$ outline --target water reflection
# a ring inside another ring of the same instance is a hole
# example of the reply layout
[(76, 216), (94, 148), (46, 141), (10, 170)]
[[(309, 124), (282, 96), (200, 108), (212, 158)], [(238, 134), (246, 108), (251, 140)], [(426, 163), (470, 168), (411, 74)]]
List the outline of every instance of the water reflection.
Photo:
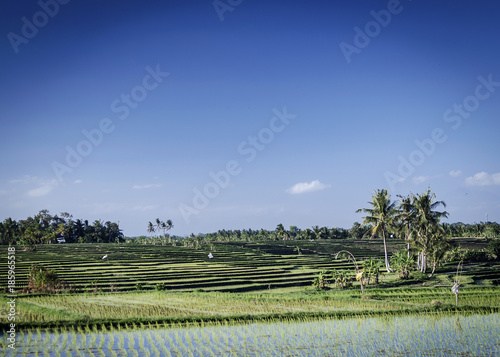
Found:
[(7, 351), (7, 356), (33, 356), (38, 354), (45, 356), (306, 356), (452, 356), (460, 355), (483, 356), (500, 355), (500, 314), (488, 315), (410, 316), (375, 318), (362, 318), (291, 323), (254, 324), (235, 326), (215, 326), (198, 328), (150, 329), (134, 331), (121, 331), (82, 333), (72, 332), (25, 332), (18, 340), (16, 354), (11, 350), (1, 350), (3, 356)]

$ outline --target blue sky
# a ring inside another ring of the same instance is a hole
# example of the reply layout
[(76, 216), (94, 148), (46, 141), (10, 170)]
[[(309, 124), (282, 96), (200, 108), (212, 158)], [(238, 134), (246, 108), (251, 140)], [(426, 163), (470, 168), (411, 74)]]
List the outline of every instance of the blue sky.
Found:
[(374, 190), (387, 187), (395, 200), (397, 194), (420, 193), (429, 188), (446, 204), (450, 222), (461, 222), (500, 221), (500, 143), (498, 139), (500, 110), (500, 4), (496, 1), (313, 1), (124, 1), (117, 3), (98, 1), (7, 1), (0, 5), (1, 122), (0, 218), (23, 219), (47, 208), (53, 214), (68, 211), (76, 218), (118, 221), (126, 236), (145, 235), (148, 221), (172, 219), (174, 226), (172, 233), (181, 235), (225, 229), (262, 228), (274, 229), (278, 223), (306, 228), (314, 225), (349, 228), (362, 217), (354, 211), (367, 206)]

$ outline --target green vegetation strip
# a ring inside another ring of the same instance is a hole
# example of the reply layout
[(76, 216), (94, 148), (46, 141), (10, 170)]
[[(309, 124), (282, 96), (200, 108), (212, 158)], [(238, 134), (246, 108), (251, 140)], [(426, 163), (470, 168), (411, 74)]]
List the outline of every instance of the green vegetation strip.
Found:
[[(148, 318), (108, 319), (78, 319), (70, 321), (60, 320), (32, 322), (20, 322), (15, 325), (19, 328), (25, 330), (41, 328), (73, 328), (85, 326), (101, 328), (104, 326), (109, 327), (120, 327), (129, 328), (146, 327), (151, 324), (160, 325), (164, 327), (185, 327), (214, 324), (218, 323), (233, 324), (238, 324), (258, 322), (297, 321), (308, 319), (339, 319), (357, 317), (372, 317), (397, 316), (413, 314), (435, 314), (440, 313), (479, 314), (500, 313), (500, 308), (496, 307), (481, 307), (463, 306), (457, 307), (450, 305), (440, 305), (442, 306), (424, 307), (401, 310), (395, 310), (375, 311), (371, 310), (363, 311), (310, 312), (292, 313), (276, 313), (256, 315), (246, 314), (227, 316), (204, 316)], [(8, 324), (4, 323), (0, 323), (0, 329), (4, 334), (8, 329)]]
[[(440, 288), (424, 289), (373, 289), (364, 294), (357, 290), (333, 291), (318, 293), (274, 294), (205, 292), (201, 293), (142, 292), (68, 295), (29, 295), (19, 296), (17, 302), (19, 317), (15, 324), (22, 329), (41, 327), (65, 327), (100, 324), (124, 326), (133, 323), (159, 323), (167, 325), (229, 321), (240, 323), (244, 321), (265, 321), (285, 319), (363, 317), (441, 312), (464, 313), (492, 313), (500, 311), (499, 288), (491, 287), (470, 288), (460, 294), (459, 306), (454, 306), (454, 295), (447, 289)], [(9, 325), (3, 312), (0, 326), (4, 329)]]

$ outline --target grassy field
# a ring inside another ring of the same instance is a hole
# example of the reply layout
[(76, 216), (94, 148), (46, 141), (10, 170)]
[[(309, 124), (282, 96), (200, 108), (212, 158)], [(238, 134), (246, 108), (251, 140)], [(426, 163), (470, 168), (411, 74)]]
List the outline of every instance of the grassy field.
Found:
[[(381, 242), (376, 240), (358, 241), (282, 242), (214, 243), (197, 249), (171, 245), (97, 244), (49, 245), (38, 247), (36, 252), (16, 251), (16, 287), (21, 290), (27, 283), (28, 268), (37, 262), (55, 270), (59, 276), (74, 287), (79, 293), (47, 295), (33, 294), (18, 295), (16, 302), (17, 315), (16, 324), (20, 327), (46, 327), (66, 325), (159, 323), (163, 324), (220, 321), (230, 319), (235, 321), (299, 317), (322, 317), (384, 314), (405, 314), (413, 312), (430, 312), (438, 310), (494, 312), (500, 310), (499, 262), (465, 264), (458, 308), (455, 307), (455, 296), (450, 289), (456, 272), (456, 261), (442, 266), (432, 279), (421, 277), (400, 281), (395, 274), (388, 274), (383, 271), (379, 284), (365, 286), (366, 293), (362, 294), (356, 282), (351, 289), (316, 292), (311, 286), (314, 277), (323, 269), (347, 269), (354, 272), (353, 263), (343, 260), (333, 260), (332, 255), (342, 249), (349, 249), (360, 262), (369, 257), (383, 257)], [(5, 327), (7, 322), (7, 299), (4, 295), (1, 302), (2, 312), (0, 323)], [(389, 250), (393, 251), (403, 248), (402, 242), (389, 240)], [(156, 284), (162, 284), (166, 291), (155, 291)], [(2, 273), (2, 285), (6, 286), (6, 274)], [(0, 267), (3, 272), (7, 268), (5, 260)], [(482, 245), (482, 241), (470, 241), (470, 244)], [(108, 260), (101, 259), (107, 253)], [(297, 254), (297, 245), (302, 254)]]

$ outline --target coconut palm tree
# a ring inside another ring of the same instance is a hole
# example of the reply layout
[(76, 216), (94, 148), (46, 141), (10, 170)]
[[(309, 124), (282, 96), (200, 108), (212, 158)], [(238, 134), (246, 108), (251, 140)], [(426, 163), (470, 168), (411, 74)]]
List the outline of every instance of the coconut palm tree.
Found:
[(317, 225), (313, 226), (312, 228), (314, 235), (315, 239), (321, 239), (321, 233), (322, 235), (320, 227)]
[(283, 240), (285, 240), (287, 236), (287, 233), (285, 229), (284, 228), (283, 223), (282, 225), (281, 223), (277, 225), (275, 232), (278, 239), (281, 238)]
[(156, 218), (156, 228), (158, 236), (159, 237), (160, 237), (160, 233), (162, 222), (158, 219), (160, 218)]
[(432, 246), (436, 244), (436, 240), (440, 240), (444, 235), (436, 235), (436, 232), (440, 230), (445, 230), (439, 225), (441, 217), (447, 217), (448, 213), (446, 211), (440, 212), (435, 209), (440, 206), (446, 207), (446, 204), (442, 201), (435, 201), (436, 196), (433, 192), (432, 194), (429, 188), (428, 190), (422, 194), (412, 195), (412, 203), (414, 211), (414, 220), (413, 224), (416, 235), (415, 239), (416, 243), (420, 250), (418, 258), (418, 266), (421, 272), (425, 273), (427, 266), (427, 254), (431, 251)]
[(439, 225), (436, 229), (431, 232), (431, 239), (432, 243), (428, 254), (432, 269), (431, 273), (429, 277), (430, 279), (434, 275), (436, 268), (440, 262), (442, 260), (452, 247), (451, 239), (445, 238), (445, 230)]
[(303, 238), (308, 240), (313, 238), (314, 236), (313, 232), (310, 228), (306, 228), (306, 229), (301, 232), (301, 233), (303, 237)]
[(151, 239), (153, 233), (155, 232), (155, 228), (153, 224), (151, 223), (153, 222), (149, 222), (148, 225), (147, 231), (149, 234)]
[(372, 238), (376, 235), (382, 235), (384, 247), (385, 261), (385, 265), (388, 272), (392, 271), (389, 263), (386, 239), (386, 231), (393, 226), (399, 211), (396, 208), (396, 203), (391, 201), (390, 196), (386, 189), (376, 190), (372, 197), (372, 201), (367, 203), (371, 204), (371, 208), (358, 209), (356, 213), (363, 212), (369, 214), (363, 218), (363, 224), (372, 224), (372, 228), (370, 229), (371, 237)]
[(396, 231), (398, 236), (403, 237), (404, 241), (407, 242), (407, 257), (410, 258), (410, 244), (412, 240), (413, 236), (413, 225), (415, 218), (415, 209), (412, 202), (412, 196), (407, 196), (397, 195), (400, 199), (399, 208), (398, 206), (399, 212), (397, 219), (398, 225), (397, 223)]
[(167, 229), (169, 233), (168, 234), (168, 241), (170, 244), (171, 240), (171, 234), (170, 232), (171, 230), (174, 226), (172, 220), (168, 219), (166, 222), (166, 229)]
[(330, 232), (327, 226), (321, 228), (321, 235), (322, 239), (329, 239), (330, 237)]

